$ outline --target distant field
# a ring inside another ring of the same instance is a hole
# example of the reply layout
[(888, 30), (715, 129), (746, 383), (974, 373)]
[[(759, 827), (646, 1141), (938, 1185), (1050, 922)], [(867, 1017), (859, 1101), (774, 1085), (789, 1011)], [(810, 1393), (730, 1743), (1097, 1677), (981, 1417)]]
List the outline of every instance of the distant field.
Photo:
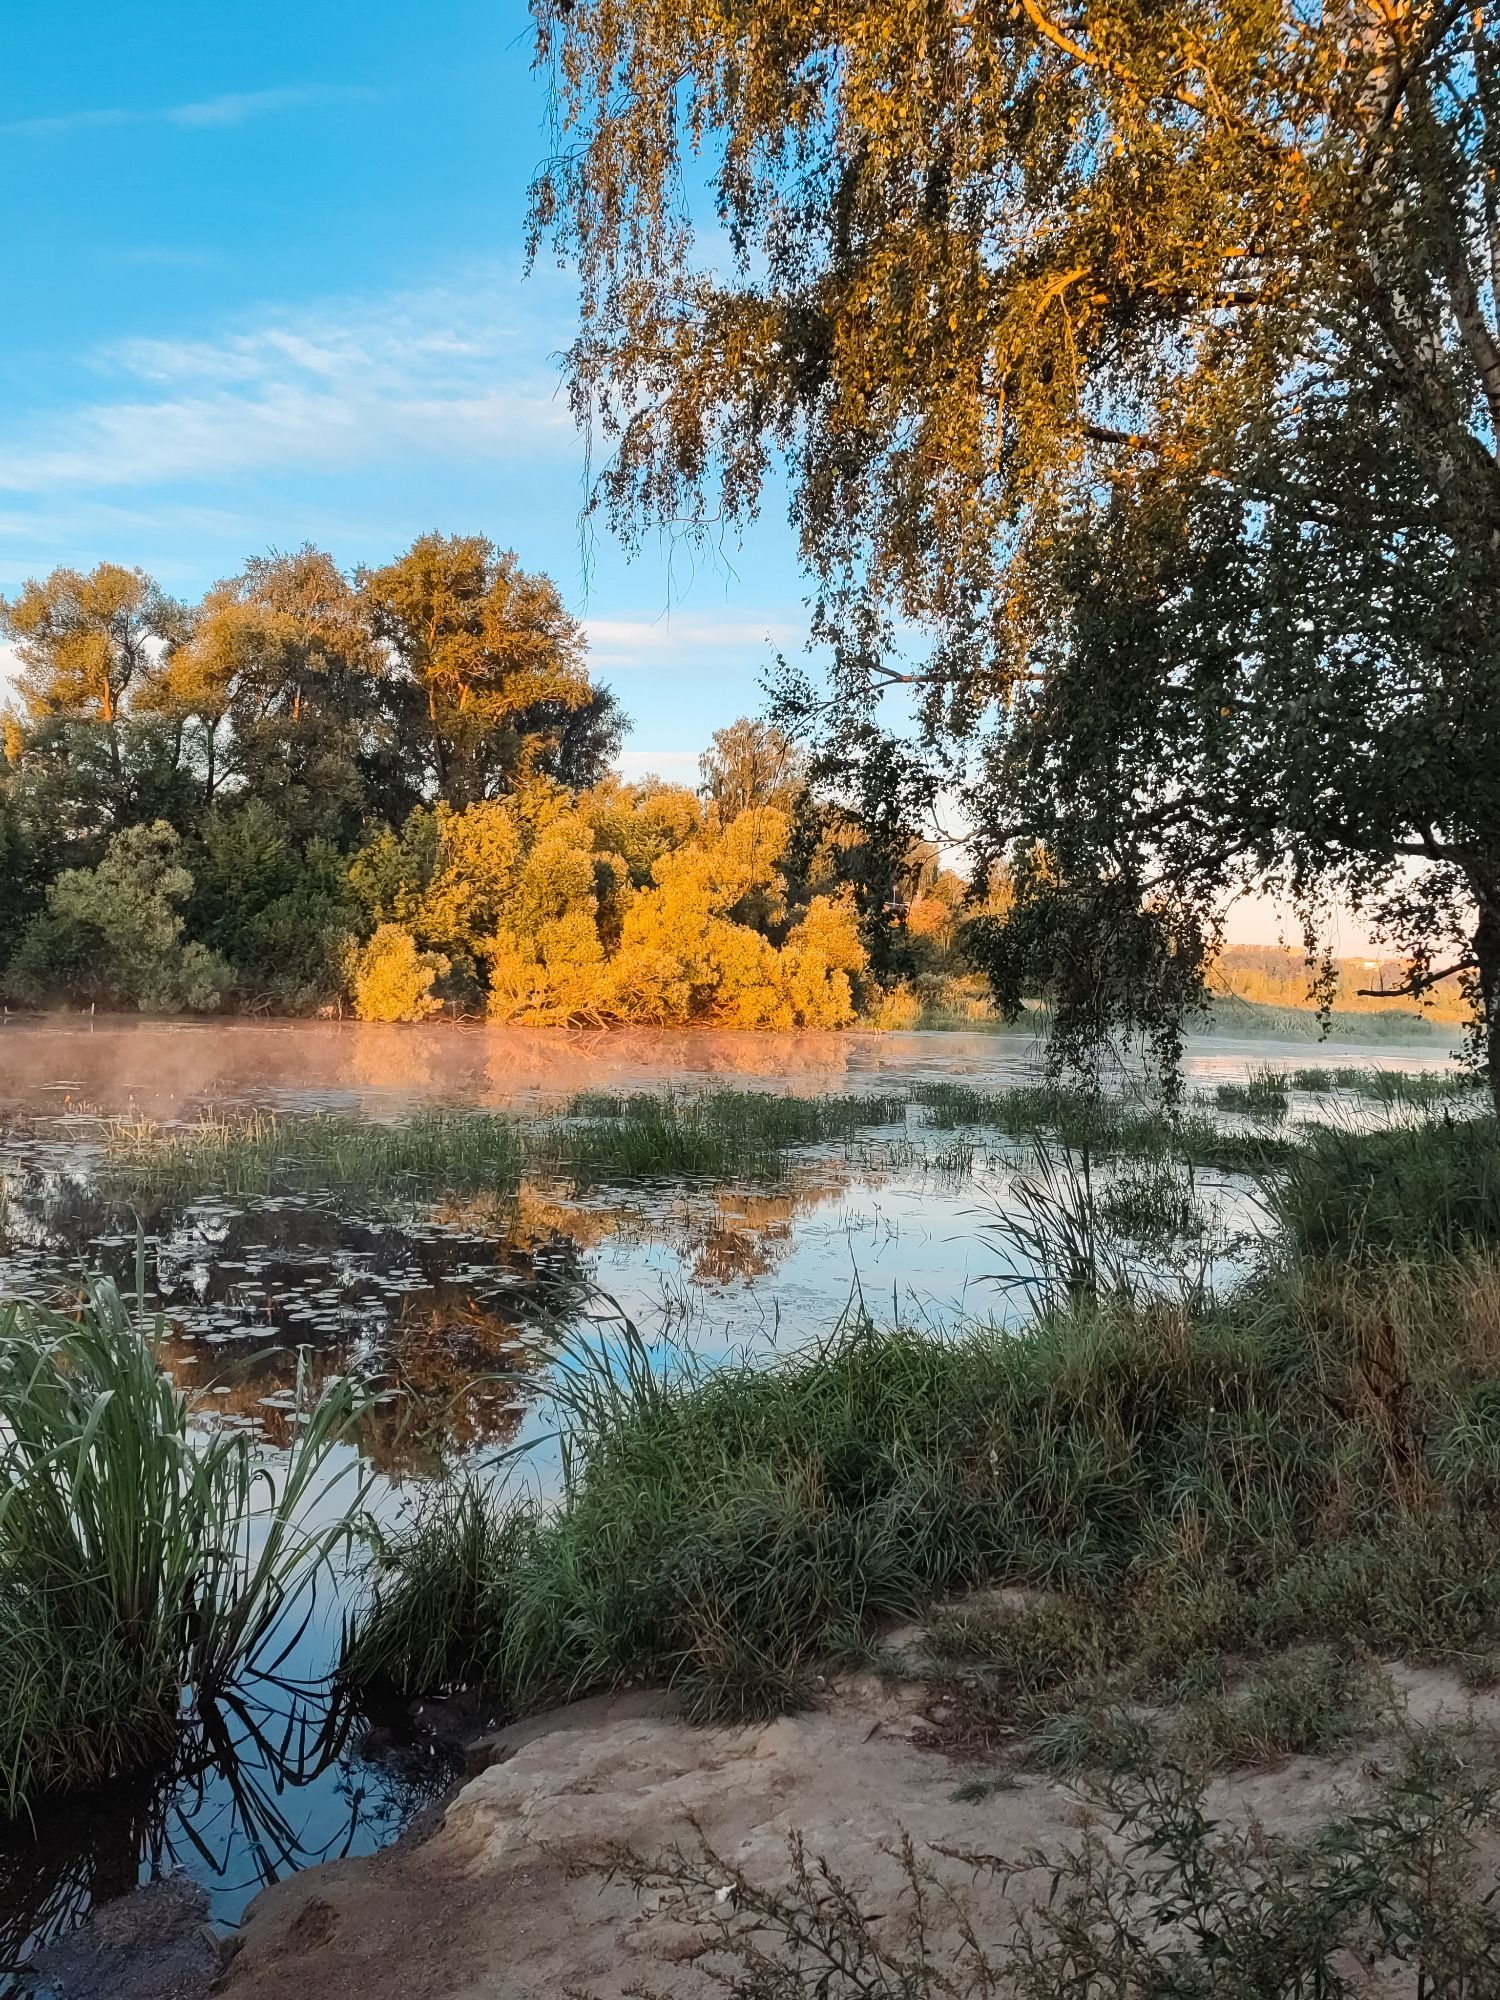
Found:
[[(1334, 1002), (1335, 1020), (1340, 1015), (1385, 1016), (1399, 1033), (1398, 1023), (1454, 1026), (1467, 1020), (1467, 1007), (1457, 979), (1447, 980), (1435, 988), (1423, 1008), (1397, 993), (1406, 969), (1400, 959), (1343, 958), (1337, 961), (1337, 988)], [(1307, 963), (1299, 951), (1278, 947), (1230, 946), (1221, 953), (1210, 982), (1227, 1001), (1245, 1001), (1260, 1009), (1306, 1014), (1312, 1011)], [(1361, 1022), (1361, 1034), (1370, 1032), (1368, 1022)]]

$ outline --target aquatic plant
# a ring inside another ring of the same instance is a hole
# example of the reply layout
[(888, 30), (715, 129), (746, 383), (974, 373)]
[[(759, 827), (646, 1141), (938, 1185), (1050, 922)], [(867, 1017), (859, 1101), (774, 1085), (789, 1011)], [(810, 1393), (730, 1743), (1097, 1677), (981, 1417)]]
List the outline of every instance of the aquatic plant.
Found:
[(181, 1129), (147, 1124), (116, 1124), (107, 1134), (101, 1181), (105, 1192), (117, 1200), (141, 1205), (212, 1193), (244, 1196), (330, 1187), (355, 1187), (377, 1192), (418, 1194), (504, 1192), (517, 1187), (527, 1158), (520, 1128), (512, 1119), (487, 1113), (434, 1111), (392, 1124), (327, 1114), (284, 1118), (268, 1113)]
[(183, 1699), (208, 1704), (248, 1668), (291, 1644), (314, 1579), (356, 1530), (363, 1489), (352, 1461), (335, 1454), (363, 1407), (363, 1392), (341, 1380), (305, 1408), (291, 1452), (277, 1470), (244, 1433), (196, 1429), (187, 1403), (161, 1372), (154, 1347), (162, 1329), (141, 1325), (111, 1284), (95, 1285), (76, 1318), (20, 1304), (0, 1312), (0, 1809), (14, 1814), (50, 1791), (116, 1776), (169, 1754), (184, 1724)]
[(874, 1127), (905, 1123), (907, 1099), (903, 1093), (791, 1095), (743, 1090), (712, 1090), (698, 1093), (582, 1093), (570, 1101), (569, 1121), (532, 1140), (537, 1152), (580, 1175), (611, 1174), (627, 1178), (694, 1176), (756, 1177), (776, 1172), (792, 1147), (842, 1142)]
[(1149, 1159), (1175, 1157), (1185, 1163), (1234, 1171), (1259, 1172), (1282, 1165), (1295, 1148), (1296, 1140), (1255, 1132), (1225, 1132), (1213, 1118), (1053, 1081), (987, 1090), (944, 1079), (916, 1084), (911, 1100), (922, 1107), (928, 1124), (943, 1129), (972, 1126), (1020, 1137), (1049, 1139), (1069, 1150)]
[(1281, 1072), (1269, 1065), (1252, 1070), (1245, 1082), (1220, 1083), (1215, 1090), (1215, 1101), (1219, 1109), (1243, 1112), (1253, 1116), (1275, 1120), (1285, 1117), (1289, 1108), (1286, 1080)]
[[(1193, 1658), (1275, 1651), (1291, 1644), (1408, 1648), (1480, 1656), (1500, 1646), (1500, 1343), (1500, 1283), (1495, 1262), (1460, 1256), (1386, 1271), (1287, 1254), (1226, 1302), (1168, 1302), (1108, 1284), (1068, 1286), (1019, 1334), (977, 1325), (949, 1339), (854, 1318), (829, 1342), (767, 1368), (666, 1369), (628, 1330), (592, 1368), (569, 1371), (560, 1394), (569, 1455), (561, 1504), (513, 1542), (477, 1627), (450, 1640), (513, 1705), (651, 1678), (675, 1686), (698, 1715), (762, 1714), (797, 1702), (818, 1659), (960, 1587), (1005, 1582), (1104, 1609), (1107, 1644), (1085, 1669), (1071, 1645), (1057, 1653), (1060, 1691), (1116, 1674), (1138, 1695), (1176, 1679)], [(378, 1659), (397, 1678), (414, 1617), (398, 1566), (378, 1581), (361, 1621), (364, 1664)]]

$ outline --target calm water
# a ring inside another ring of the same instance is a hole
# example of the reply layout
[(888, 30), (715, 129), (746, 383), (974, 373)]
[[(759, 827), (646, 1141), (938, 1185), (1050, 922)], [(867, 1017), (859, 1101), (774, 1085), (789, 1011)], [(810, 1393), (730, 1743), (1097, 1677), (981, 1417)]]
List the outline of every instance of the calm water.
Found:
[[(398, 1209), (328, 1194), (228, 1201), (207, 1189), (147, 1219), (151, 1299), (168, 1320), (167, 1364), (210, 1422), (247, 1429), (273, 1458), (286, 1439), (298, 1368), (362, 1373), (381, 1397), (358, 1443), (381, 1513), (395, 1515), (439, 1465), (535, 1440), (535, 1479), (550, 1480), (542, 1386), (557, 1340), (609, 1345), (623, 1315), (660, 1344), (705, 1357), (786, 1350), (833, 1325), (857, 1292), (872, 1310), (946, 1324), (1025, 1311), (1025, 1288), (1001, 1220), (1024, 1147), (991, 1132), (934, 1132), (917, 1115), (846, 1145), (803, 1149), (772, 1184), (528, 1182), (516, 1198)], [(723, 1085), (813, 1093), (895, 1089), (937, 1076), (994, 1088), (1038, 1074), (1038, 1047), (1028, 1033), (846, 1035), (530, 1031), (319, 1024), (83, 1022), (74, 1018), (0, 1024), (0, 1297), (69, 1298), (83, 1269), (134, 1281), (135, 1219), (103, 1202), (94, 1181), (105, 1119), (134, 1116), (179, 1126), (255, 1110), (397, 1118), (420, 1107), (480, 1108), (545, 1119), (581, 1089), (689, 1089)], [(330, 1718), (319, 1684), (336, 1650), (339, 1604), (320, 1603), (276, 1682), (259, 1681), (234, 1712), (210, 1718), (173, 1778), (56, 1816), (0, 1851), (0, 1967), (79, 1920), (91, 1902), (160, 1872), (183, 1870), (209, 1886), (216, 1919), (231, 1924), (263, 1882), (327, 1856), (373, 1851), (450, 1780), (452, 1763), (420, 1740), (373, 1754), (365, 1727)], [(1441, 1042), (1410, 1048), (1202, 1039), (1188, 1045), (1189, 1082), (1203, 1089), (1269, 1062), (1428, 1067), (1446, 1062)], [(1208, 1233), (1184, 1248), (1184, 1263), (1233, 1264), (1233, 1240), (1256, 1226), (1255, 1190), (1226, 1176), (1198, 1176)], [(1296, 1101), (1293, 1117), (1331, 1107)]]

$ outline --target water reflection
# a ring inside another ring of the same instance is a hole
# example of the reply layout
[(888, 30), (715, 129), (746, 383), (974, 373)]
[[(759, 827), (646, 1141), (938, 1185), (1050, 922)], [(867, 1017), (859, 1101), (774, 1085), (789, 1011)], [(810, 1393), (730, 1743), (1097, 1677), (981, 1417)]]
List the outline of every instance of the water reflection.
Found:
[[(33, 1951), (73, 1930), (93, 1906), (125, 1893), (141, 1881), (182, 1873), (207, 1888), (214, 1922), (232, 1926), (259, 1889), (317, 1862), (373, 1852), (390, 1843), (418, 1810), (444, 1795), (459, 1771), (457, 1755), (437, 1742), (414, 1739), (393, 1746), (388, 1725), (373, 1732), (364, 1718), (330, 1704), (326, 1682), (261, 1675), (197, 1716), (171, 1771), (129, 1779), (39, 1813), (37, 1820), (0, 1832), (0, 1996), (25, 1994), (29, 1986), (18, 1971)], [(380, 1746), (380, 1756), (363, 1754), (372, 1741)]]

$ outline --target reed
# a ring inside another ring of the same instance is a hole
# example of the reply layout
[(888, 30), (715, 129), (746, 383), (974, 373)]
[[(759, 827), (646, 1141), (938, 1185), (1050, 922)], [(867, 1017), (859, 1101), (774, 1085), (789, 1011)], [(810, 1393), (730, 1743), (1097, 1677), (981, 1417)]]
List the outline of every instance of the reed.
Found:
[(502, 1192), (516, 1188), (527, 1161), (520, 1128), (511, 1119), (489, 1114), (429, 1112), (395, 1124), (327, 1115), (287, 1118), (266, 1114), (179, 1130), (146, 1124), (117, 1124), (107, 1133), (103, 1186), (107, 1196), (143, 1205), (214, 1193), (237, 1197), (354, 1187), (375, 1192), (416, 1194)]
[(341, 1381), (307, 1407), (289, 1458), (275, 1472), (244, 1434), (196, 1429), (188, 1405), (157, 1366), (154, 1332), (141, 1326), (112, 1284), (95, 1285), (76, 1319), (24, 1304), (0, 1312), (0, 1810), (17, 1813), (48, 1792), (114, 1777), (169, 1755), (185, 1724), (184, 1697), (196, 1707), (212, 1701), (238, 1676), (292, 1641), (306, 1592), (359, 1525), (362, 1487), (351, 1460), (336, 1453), (363, 1408), (363, 1392)]

